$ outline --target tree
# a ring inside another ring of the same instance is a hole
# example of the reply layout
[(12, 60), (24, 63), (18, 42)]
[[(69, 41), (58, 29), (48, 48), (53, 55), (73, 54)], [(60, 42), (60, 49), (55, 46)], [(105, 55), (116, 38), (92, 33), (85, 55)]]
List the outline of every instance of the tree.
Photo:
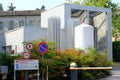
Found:
[(110, 0), (84, 0), (83, 3), (84, 5), (93, 6), (101, 7), (105, 7), (106, 5), (109, 1)]
[(3, 11), (3, 8), (1, 2), (0, 5), (0, 11)]
[(15, 8), (17, 8), (13, 6), (13, 4), (12, 2), (10, 6), (7, 7), (9, 8), (8, 11), (14, 11)]
[(67, 2), (77, 4), (81, 4), (83, 2), (80, 0), (66, 0)]
[(42, 11), (46, 10), (45, 9), (45, 5), (42, 5), (41, 8)]
[(111, 0), (66, 0), (67, 2), (75, 4), (79, 4), (91, 6), (104, 7), (110, 8), (114, 8), (118, 5), (116, 3), (112, 3)]

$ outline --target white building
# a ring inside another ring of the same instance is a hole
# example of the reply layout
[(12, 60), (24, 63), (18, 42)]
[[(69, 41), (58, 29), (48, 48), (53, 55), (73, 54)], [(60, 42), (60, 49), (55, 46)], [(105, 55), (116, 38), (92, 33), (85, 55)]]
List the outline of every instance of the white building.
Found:
[[(6, 50), (7, 50), (7, 46), (10, 50), (14, 50), (17, 52), (21, 52), (23, 51), (22, 42), (37, 39), (44, 38), (48, 38), (49, 40), (57, 42), (58, 46), (57, 48), (61, 49), (65, 49), (74, 47), (74, 27), (77, 26), (82, 23), (90, 24), (90, 25), (94, 26), (94, 47), (98, 50), (108, 49), (108, 57), (111, 58), (112, 58), (112, 40), (111, 35), (112, 37), (111, 30), (111, 10), (106, 8), (101, 8), (89, 6), (85, 6), (70, 4), (67, 3), (60, 5), (49, 10), (47, 10), (43, 12), (41, 12), (41, 26), (35, 27), (23, 27), (12, 30), (1, 34), (0, 37), (0, 51), (3, 51), (5, 46)], [(11, 48), (8, 47), (11, 46)], [(1, 21), (1, 17), (0, 19)], [(86, 37), (88, 37), (87, 35)], [(16, 49), (17, 47), (17, 51)]]

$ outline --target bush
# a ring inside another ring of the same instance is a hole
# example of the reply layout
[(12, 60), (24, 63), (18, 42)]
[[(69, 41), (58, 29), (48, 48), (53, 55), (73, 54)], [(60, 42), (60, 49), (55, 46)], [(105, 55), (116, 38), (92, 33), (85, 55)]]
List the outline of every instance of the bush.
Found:
[[(80, 67), (105, 67), (103, 66), (107, 67), (112, 65), (112, 62), (107, 59), (107, 56), (106, 51), (97, 51), (93, 48), (88, 48), (88, 50), (86, 54), (83, 50), (75, 49), (74, 48), (72, 49), (61, 50), (55, 49), (56, 47), (56, 43), (54, 42), (50, 42), (46, 40), (35, 40), (32, 42), (34, 45), (34, 49), (30, 52), (32, 52), (31, 55), (31, 59), (37, 59), (39, 60), (39, 64), (40, 68), (39, 67), (40, 74), (42, 73), (46, 74), (47, 72), (47, 68), (48, 66), (48, 70), (49, 80), (70, 80), (70, 72), (69, 68), (71, 63), (74, 62), (76, 62), (79, 68)], [(78, 71), (78, 80), (93, 80), (97, 78), (103, 77), (109, 74), (109, 71), (107, 70), (89, 70), (87, 71)], [(45, 54), (44, 55), (44, 60), (42, 60), (42, 56), (37, 50), (38, 43), (42, 41), (44, 41), (49, 45), (48, 48), (49, 46), (49, 51)]]
[(9, 67), (8, 68), (7, 80), (9, 79), (13, 80), (13, 76), (14, 78), (13, 74), (14, 76), (14, 61), (15, 59), (19, 59), (20, 58), (19, 54), (18, 56), (10, 56), (10, 53), (0, 53), (0, 65), (4, 65)]
[(113, 42), (113, 47), (112, 45), (113, 49), (113, 59), (115, 62), (119, 62), (120, 60), (120, 41), (117, 41)]
[[(33, 50), (31, 55), (31, 59), (39, 59), (40, 63), (39, 66), (40, 64), (40, 72), (46, 74), (47, 70), (46, 69), (48, 65), (49, 79), (50, 80), (70, 80), (70, 69), (69, 71), (70, 63), (72, 62), (76, 62), (79, 68), (80, 67), (102, 67), (106, 66), (104, 67), (111, 66), (112, 64), (112, 62), (107, 59), (106, 51), (101, 51), (103, 52), (97, 51), (93, 48), (88, 48), (88, 50), (86, 54), (83, 50), (72, 49), (60, 50), (54, 48), (56, 47), (55, 44), (52, 42), (46, 42), (49, 43), (49, 51), (44, 55), (44, 59), (42, 62), (41, 56), (43, 55), (39, 54), (36, 50)], [(88, 71), (78, 71), (78, 80), (93, 80), (97, 78), (103, 77), (109, 74), (109, 71), (107, 70), (90, 70)], [(55, 45), (53, 46), (52, 47), (51, 49), (51, 44), (52, 45)], [(33, 41), (36, 42), (38, 43), (38, 41)], [(65, 75), (67, 74), (67, 76), (63, 76)]]
[[(34, 46), (34, 50), (31, 51), (31, 59), (38, 59), (39, 61), (39, 68), (40, 74), (42, 73), (46, 74), (47, 72), (47, 68), (48, 66), (48, 70), (49, 80), (70, 80), (70, 73), (69, 66), (70, 68), (70, 63), (75, 62), (77, 63), (78, 67), (98, 67), (111, 66), (112, 64), (112, 62), (107, 59), (106, 51), (97, 51), (93, 48), (88, 48), (88, 50), (86, 54), (83, 50), (75, 49), (71, 49), (61, 50), (55, 49), (56, 47), (56, 43), (54, 42), (49, 42), (45, 40), (42, 40), (47, 42), (49, 46), (49, 50), (44, 56), (44, 60), (42, 60), (42, 56), (37, 50), (38, 43), (42, 41), (40, 40), (34, 40), (33, 42)], [(109, 74), (109, 71), (107, 70), (90, 70), (88, 71), (78, 71), (78, 80), (93, 80), (97, 78), (103, 77)], [(2, 54), (1, 52), (0, 57), (0, 65), (8, 65), (9, 67), (9, 71), (13, 76), (13, 60), (16, 59), (21, 59), (21, 57), (19, 56), (11, 56), (10, 58), (10, 55), (4, 53)], [(24, 72), (25, 71), (20, 71), (18, 75), (17, 74), (17, 79), (23, 80), (24, 76), (22, 76)], [(33, 71), (31, 71), (30, 75), (34, 76), (34, 74), (37, 74)]]

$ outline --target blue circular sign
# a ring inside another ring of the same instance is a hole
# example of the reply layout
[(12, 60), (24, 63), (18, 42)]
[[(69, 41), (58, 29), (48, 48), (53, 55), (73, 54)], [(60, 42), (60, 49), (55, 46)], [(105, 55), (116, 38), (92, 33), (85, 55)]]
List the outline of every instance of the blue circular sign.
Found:
[(38, 50), (41, 54), (45, 54), (48, 50), (48, 46), (46, 42), (42, 42), (41, 43), (40, 42), (38, 46)]

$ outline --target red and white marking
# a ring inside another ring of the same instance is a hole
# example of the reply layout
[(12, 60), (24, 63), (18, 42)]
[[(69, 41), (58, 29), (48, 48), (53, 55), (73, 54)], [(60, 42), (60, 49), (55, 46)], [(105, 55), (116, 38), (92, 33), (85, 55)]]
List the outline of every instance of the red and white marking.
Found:
[(26, 45), (26, 49), (29, 50), (33, 50), (34, 47), (32, 43), (27, 43)]
[(26, 52), (22, 53), (22, 58), (27, 59), (31, 58), (30, 57), (30, 53), (29, 52)]

